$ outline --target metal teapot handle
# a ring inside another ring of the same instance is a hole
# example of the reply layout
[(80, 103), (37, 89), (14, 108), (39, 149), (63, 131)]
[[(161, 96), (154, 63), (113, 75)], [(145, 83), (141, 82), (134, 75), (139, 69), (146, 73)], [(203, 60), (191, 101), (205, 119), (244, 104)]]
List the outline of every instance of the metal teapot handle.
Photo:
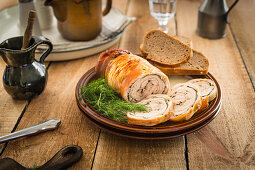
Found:
[(236, 0), (230, 7), (227, 13), (226, 14), (226, 23), (229, 23), (228, 19), (228, 15), (229, 13), (238, 2), (240, 0)]
[(38, 46), (42, 44), (46, 44), (48, 46), (47, 50), (43, 52), (43, 53), (40, 57), (39, 61), (42, 63), (44, 62), (45, 58), (49, 55), (53, 48), (53, 44), (46, 38), (41, 36), (32, 37), (36, 40), (35, 41), (36, 45), (35, 43), (35, 50), (37, 47)]

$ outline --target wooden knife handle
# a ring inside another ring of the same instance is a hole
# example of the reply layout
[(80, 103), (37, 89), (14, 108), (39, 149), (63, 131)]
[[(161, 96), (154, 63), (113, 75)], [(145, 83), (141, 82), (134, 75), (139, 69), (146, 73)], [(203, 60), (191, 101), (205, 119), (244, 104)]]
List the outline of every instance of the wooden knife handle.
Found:
[(42, 170), (61, 170), (66, 169), (78, 161), (82, 157), (83, 153), (83, 152), (82, 148), (76, 145), (68, 145), (70, 146), (66, 146), (59, 151), (47, 162), (43, 165), (37, 168), (27, 168), (23, 166), (16, 161), (10, 158), (6, 158), (0, 159), (0, 170), (9, 170), (13, 169), (20, 170), (35, 170), (33, 169)]
[(36, 12), (32, 10), (29, 13), (28, 21), (27, 22), (27, 26), (24, 34), (22, 47), (21, 50), (23, 50), (29, 47), (29, 44), (32, 36), (33, 26), (34, 22), (36, 18)]
[(82, 157), (83, 153), (83, 152), (82, 148), (76, 145), (69, 145), (63, 148), (54, 155), (50, 160), (40, 167), (37, 169), (41, 170), (52, 169), (56, 170), (65, 169), (69, 167), (75, 163)]

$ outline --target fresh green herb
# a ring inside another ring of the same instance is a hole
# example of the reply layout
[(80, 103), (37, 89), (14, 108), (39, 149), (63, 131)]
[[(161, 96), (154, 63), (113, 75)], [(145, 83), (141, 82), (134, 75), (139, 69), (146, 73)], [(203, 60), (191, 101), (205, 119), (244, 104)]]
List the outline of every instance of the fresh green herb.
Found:
[(141, 111), (147, 111), (147, 107), (144, 105), (131, 103), (131, 102), (124, 101), (118, 93), (110, 88), (104, 79), (101, 78), (94, 81), (93, 81), (86, 86), (82, 86), (80, 96), (96, 109), (97, 111), (106, 116), (115, 120), (122, 122), (127, 122), (126, 112)]

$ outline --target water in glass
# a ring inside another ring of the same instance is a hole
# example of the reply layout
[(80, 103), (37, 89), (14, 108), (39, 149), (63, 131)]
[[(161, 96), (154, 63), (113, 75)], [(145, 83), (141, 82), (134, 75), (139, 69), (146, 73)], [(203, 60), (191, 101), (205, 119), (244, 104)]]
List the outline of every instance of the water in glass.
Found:
[(164, 29), (167, 29), (166, 26), (170, 18), (174, 17), (176, 5), (176, 0), (149, 0), (150, 11), (152, 16), (156, 19), (158, 20), (160, 26), (161, 27), (159, 28), (166, 32), (168, 31)]

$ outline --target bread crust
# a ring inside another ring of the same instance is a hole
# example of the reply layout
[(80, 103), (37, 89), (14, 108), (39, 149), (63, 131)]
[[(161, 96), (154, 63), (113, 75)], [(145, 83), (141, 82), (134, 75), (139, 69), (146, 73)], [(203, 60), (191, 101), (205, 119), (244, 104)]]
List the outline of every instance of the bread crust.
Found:
[(146, 33), (146, 34), (143, 40), (143, 44), (145, 42), (147, 37), (148, 37), (150, 33), (157, 31), (162, 33), (164, 34), (171, 39), (173, 39), (179, 43), (180, 44), (184, 46), (188, 49), (189, 49), (189, 53), (184, 60), (180, 61), (181, 62), (169, 63), (163, 63), (157, 60), (158, 59), (151, 58), (150, 54), (144, 49), (144, 45), (142, 44), (140, 45), (140, 49), (143, 56), (147, 55), (146, 56), (146, 60), (147, 59), (157, 63), (162, 64), (166, 66), (174, 67), (179, 66), (184, 63), (185, 63), (190, 60), (190, 57), (191, 59), (193, 53), (191, 47), (188, 45), (169, 35), (165, 33), (160, 30), (157, 30), (153, 29)]
[[(164, 73), (167, 75), (204, 75), (208, 73), (209, 65), (209, 61), (202, 53), (197, 51), (193, 49), (192, 50), (189, 60), (186, 60), (182, 63), (174, 65), (167, 65), (163, 63), (158, 62), (150, 58), (149, 53), (144, 50), (143, 45), (142, 43), (140, 46), (140, 50), (143, 57), (145, 58), (152, 64), (158, 68)], [(192, 60), (192, 57), (194, 57), (194, 53), (198, 53), (200, 55), (204, 56), (204, 58), (206, 61), (207, 65), (206, 69), (193, 69), (179, 68), (184, 64)], [(187, 37), (178, 35), (173, 37), (174, 38), (182, 43), (191, 47), (192, 47), (192, 40)], [(188, 44), (186, 44), (180, 40), (178, 40), (182, 38), (187, 40), (185, 41), (188, 41)], [(149, 31), (146, 35), (152, 31), (156, 31), (154, 30)], [(144, 40), (145, 42), (146, 37), (145, 35)], [(180, 37), (179, 39), (177, 38)]]
[(191, 69), (179, 68), (183, 65), (181, 65), (177, 67), (167, 67), (163, 65), (153, 62), (150, 63), (152, 64), (156, 67), (160, 69), (161, 71), (167, 75), (204, 75), (208, 73), (209, 65), (209, 61), (202, 53), (195, 50), (194, 51), (193, 49), (194, 53), (198, 53), (198, 54), (203, 56), (205, 61), (206, 61), (207, 65), (206, 69)]
[[(192, 40), (189, 38), (185, 36), (179, 35), (174, 35), (176, 36), (172, 36), (177, 39), (183, 43), (186, 44), (192, 48), (193, 48)], [(189, 42), (187, 43), (183, 42), (181, 39), (181, 38), (185, 39)]]

